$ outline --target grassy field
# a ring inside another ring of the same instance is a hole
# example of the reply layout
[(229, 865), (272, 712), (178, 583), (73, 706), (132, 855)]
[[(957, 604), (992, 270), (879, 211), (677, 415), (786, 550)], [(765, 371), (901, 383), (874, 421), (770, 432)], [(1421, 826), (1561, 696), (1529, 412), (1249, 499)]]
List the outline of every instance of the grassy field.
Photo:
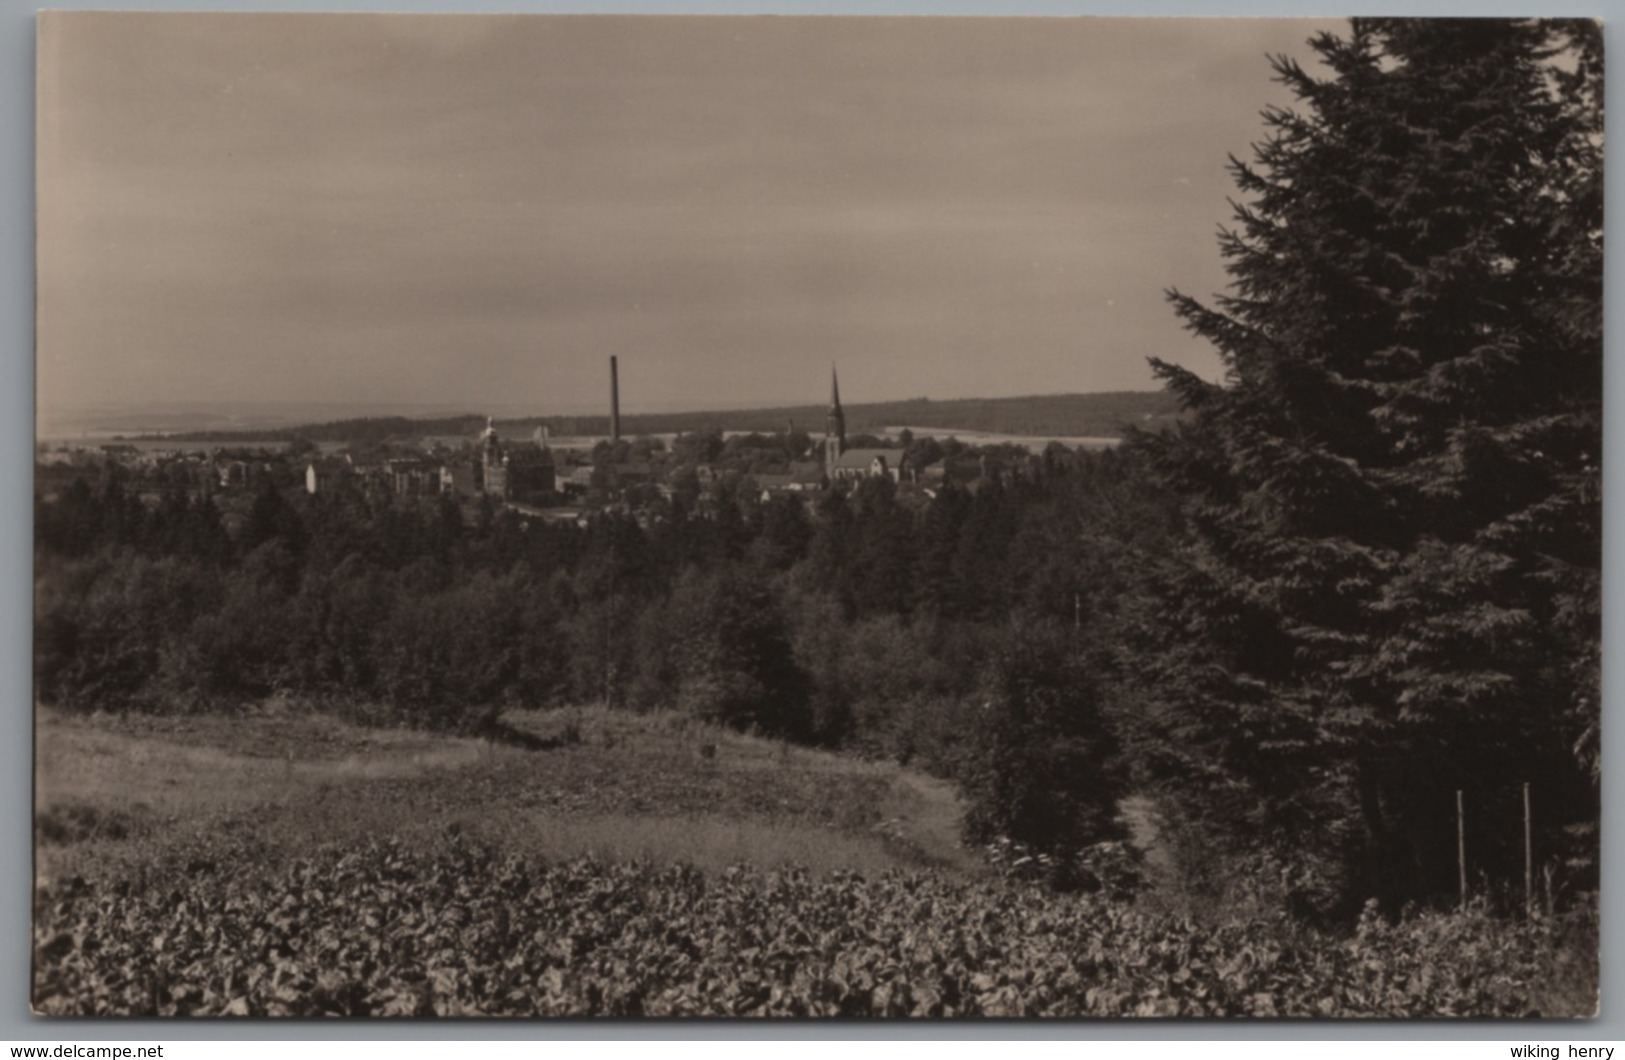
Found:
[(930, 867), (975, 874), (980, 863), (957, 843), (960, 806), (948, 784), (886, 764), (863, 762), (684, 722), (683, 718), (587, 710), (507, 714), (504, 720), (546, 749), (400, 730), (362, 729), (321, 715), (265, 712), (235, 717), (73, 717), (42, 711), (36, 727), (36, 868), (42, 882), (72, 877), (121, 878), (196, 861), (251, 855), (270, 866), (329, 843), (394, 837), (409, 841), (459, 833), (512, 853), (562, 860), (586, 854), (606, 860), (687, 863), (709, 871), (747, 860), (764, 867), (795, 863), (818, 873)]

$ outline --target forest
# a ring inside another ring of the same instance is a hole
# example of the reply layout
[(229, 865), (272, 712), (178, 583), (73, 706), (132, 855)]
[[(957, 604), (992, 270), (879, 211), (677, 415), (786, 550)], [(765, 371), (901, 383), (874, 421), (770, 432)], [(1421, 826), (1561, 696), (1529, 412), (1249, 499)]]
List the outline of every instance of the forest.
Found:
[(1064, 867), (1093, 846), (1122, 836), (1119, 806), (1131, 794), (1157, 800), (1194, 902), (1266, 905), (1307, 921), (1352, 924), (1373, 899), (1384, 913), (1457, 901), (1459, 798), (1477, 893), (1509, 909), (1522, 904), (1521, 790), (1532, 790), (1532, 849), (1553, 903), (1596, 888), (1600, 771), (1602, 57), (1600, 28), (1590, 22), (1360, 19), (1313, 42), (1330, 75), (1275, 61), (1299, 106), (1266, 112), (1267, 135), (1249, 161), (1231, 160), (1239, 203), (1220, 243), (1233, 286), (1212, 303), (1170, 291), (1171, 311), (1220, 353), (1226, 373), (1215, 382), (1159, 360), (1153, 366), (1182, 415), (1132, 431), (1118, 450), (1047, 453), (921, 503), (884, 478), (770, 501), (721, 481), (702, 510), (677, 497), (651, 522), (606, 512), (583, 526), (546, 524), (488, 504), (470, 521), (453, 501), (405, 504), (346, 489), (308, 497), (265, 484), (236, 534), (208, 497), (180, 491), (146, 506), (114, 466), (36, 504), (36, 698), (67, 712), (227, 712), (275, 697), (374, 724), (499, 733), (505, 708), (600, 702), (625, 711), (673, 712), (788, 740), (907, 762), (955, 782), (967, 798), (966, 839), (1045, 854), (1059, 888), (1076, 884)]

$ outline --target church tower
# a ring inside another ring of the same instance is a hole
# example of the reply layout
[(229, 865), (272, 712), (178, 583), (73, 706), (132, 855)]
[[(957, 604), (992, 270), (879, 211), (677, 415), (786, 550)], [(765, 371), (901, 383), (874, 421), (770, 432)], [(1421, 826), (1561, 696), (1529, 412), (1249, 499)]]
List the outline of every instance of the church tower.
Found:
[(832, 380), (831, 403), (826, 419), (825, 456), (825, 470), (828, 477), (833, 479), (837, 460), (846, 450), (845, 417), (840, 403), (837, 373), (832, 363)]

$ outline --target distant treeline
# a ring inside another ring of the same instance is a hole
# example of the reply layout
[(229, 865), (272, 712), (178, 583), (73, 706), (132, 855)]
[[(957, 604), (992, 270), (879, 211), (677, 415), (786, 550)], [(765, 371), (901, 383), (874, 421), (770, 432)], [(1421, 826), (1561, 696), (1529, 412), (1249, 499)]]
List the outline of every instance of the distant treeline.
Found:
[[(1178, 402), (1169, 392), (1118, 392), (936, 401), (922, 399), (844, 406), (849, 433), (900, 426), (941, 431), (983, 432), (1062, 437), (1118, 437), (1126, 425), (1155, 430), (1174, 422), (1179, 416)], [(172, 436), (182, 441), (310, 440), (320, 442), (380, 442), (392, 439), (472, 434), (485, 424), (484, 416), (468, 415), (432, 418), (382, 417), (347, 419), (320, 424), (256, 431), (192, 432)], [(820, 431), (828, 410), (824, 404), (775, 408), (622, 415), (622, 432), (626, 435), (685, 433), (716, 430), (768, 432), (783, 431), (792, 421), (799, 430)], [(544, 425), (555, 435), (608, 435), (610, 418), (606, 415), (524, 417), (498, 420), (498, 426), (510, 434), (529, 434)]]

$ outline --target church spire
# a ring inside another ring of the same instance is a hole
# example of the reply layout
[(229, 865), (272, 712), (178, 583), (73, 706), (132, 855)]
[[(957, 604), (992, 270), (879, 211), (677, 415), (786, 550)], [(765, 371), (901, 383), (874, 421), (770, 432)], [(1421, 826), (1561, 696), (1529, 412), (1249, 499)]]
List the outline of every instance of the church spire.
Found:
[(831, 389), (831, 403), (826, 420), (825, 454), (826, 474), (833, 479), (836, 459), (846, 451), (845, 420), (839, 397), (838, 380), (835, 367), (832, 362)]

